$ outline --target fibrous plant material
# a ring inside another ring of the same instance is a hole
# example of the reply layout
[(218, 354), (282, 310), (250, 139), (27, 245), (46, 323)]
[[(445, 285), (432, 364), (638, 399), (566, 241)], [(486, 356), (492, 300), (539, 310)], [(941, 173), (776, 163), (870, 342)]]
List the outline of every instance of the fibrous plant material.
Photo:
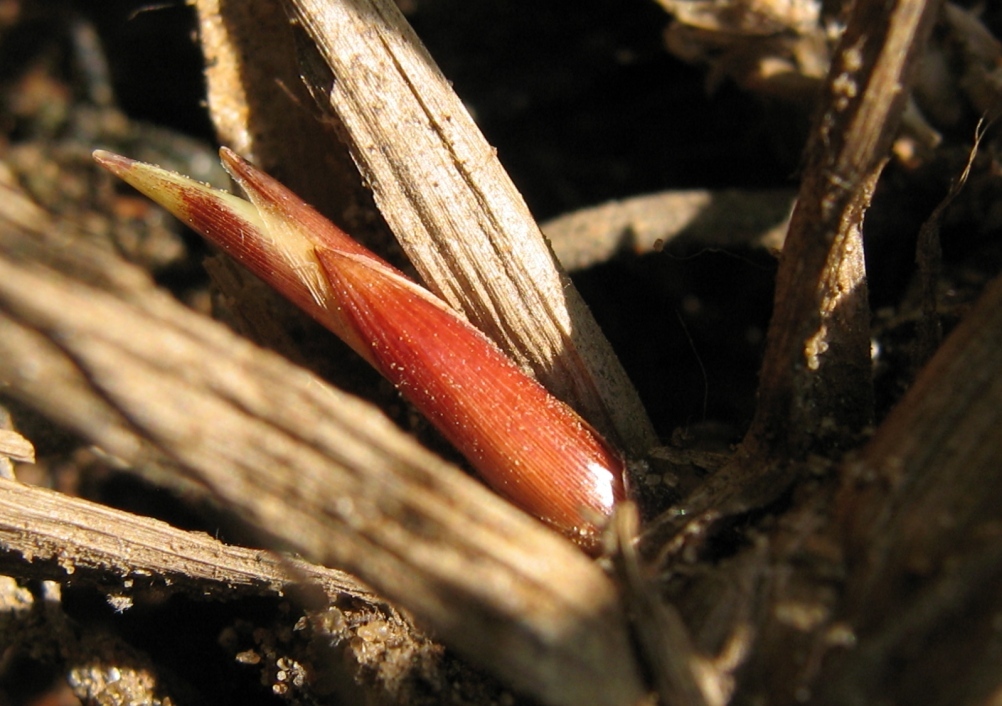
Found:
[[(831, 701), (847, 702), (875, 694), (900, 702), (930, 698), (925, 677), (932, 661), (946, 673), (963, 674), (964, 678), (936, 685), (935, 703), (983, 703), (999, 693), (998, 657), (1002, 649), (998, 629), (980, 629), (988, 616), (999, 615), (1002, 580), (1002, 505), (1002, 446), (998, 434), (1002, 417), (1002, 278), (997, 276), (971, 311), (923, 369), (911, 389), (859, 455), (846, 465), (837, 504), (839, 525), (850, 571), (850, 586), (840, 617), (854, 626), (859, 644), (831, 664), (822, 682)], [(919, 644), (929, 649), (920, 659), (902, 661), (898, 655), (910, 653)], [(889, 673), (904, 674), (902, 679), (886, 679)]]

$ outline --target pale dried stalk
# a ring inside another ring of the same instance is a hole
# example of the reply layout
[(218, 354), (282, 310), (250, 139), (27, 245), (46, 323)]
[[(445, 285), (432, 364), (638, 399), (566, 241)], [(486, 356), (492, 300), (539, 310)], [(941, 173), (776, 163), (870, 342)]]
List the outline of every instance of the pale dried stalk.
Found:
[(540, 225), (563, 267), (572, 271), (603, 263), (621, 253), (643, 254), (671, 241), (703, 248), (767, 248), (778, 252), (782, 247), (795, 194), (783, 188), (765, 191), (726, 191), (692, 190), (668, 191), (613, 201), (560, 216)]
[(35, 459), (35, 451), (33, 446), (29, 440), (16, 432), (4, 429), (0, 429), (0, 456), (15, 461), (29, 463), (34, 463)]
[[(529, 211), (490, 147), (395, 5), (383, 0), (356, 2), (297, 0), (288, 4), (316, 47), (305, 49), (311, 91), (330, 107), (379, 208), (426, 284), (455, 306), (522, 365), (531, 370), (553, 393), (570, 403), (603, 432), (635, 455), (655, 444), (654, 432), (636, 393), (583, 301), (556, 263)], [(213, 57), (224, 55), (218, 45), (246, 43), (247, 39), (212, 31)], [(214, 112), (215, 119), (225, 121), (225, 133), (239, 133), (234, 123), (252, 118), (232, 110), (225, 114)], [(214, 3), (199, 3), (203, 29), (211, 22)], [(209, 86), (214, 95), (226, 95), (227, 86)], [(227, 76), (219, 72), (219, 81), (232, 81), (240, 66)], [(327, 76), (317, 76), (317, 64), (326, 64)], [(239, 89), (251, 90), (244, 79)]]
[[(232, 601), (251, 596), (273, 596), (295, 600), (301, 598), (315, 630), (322, 631), (321, 639), (339, 642), (361, 670), (382, 676), (372, 683), (375, 693), (384, 688), (393, 695), (412, 681), (445, 677), (429, 672), (428, 664), (440, 664), (441, 648), (379, 597), (348, 574), (296, 559), (278, 557), (270, 552), (227, 545), (199, 532), (186, 532), (157, 520), (128, 513), (44, 489), (0, 479), (0, 575), (94, 586), (120, 609), (149, 598), (156, 602), (178, 593), (200, 600), (212, 599)], [(26, 616), (25, 632), (14, 631), (17, 640), (34, 648), (57, 640), (68, 671), (79, 682), (77, 671), (102, 663), (96, 659), (94, 643), (77, 643), (79, 631), (38, 624)], [(384, 650), (374, 650), (372, 635), (358, 632), (374, 620), (386, 627)], [(105, 666), (124, 670), (128, 666), (121, 649), (102, 656)], [(321, 674), (332, 665), (314, 662), (310, 668)], [(331, 620), (328, 605), (343, 619)]]
[(655, 580), (644, 571), (636, 550), (635, 539), (639, 523), (639, 516), (635, 505), (627, 504), (620, 507), (613, 520), (618, 544), (614, 560), (617, 566), (617, 572), (624, 584), (624, 598), (635, 624), (635, 635), (650, 671), (661, 704), (665, 706), (724, 706), (730, 697), (726, 678), (722, 677), (695, 648), (687, 627), (675, 607), (662, 599)]
[(0, 377), (14, 393), (105, 449), (127, 460), (137, 452), (136, 434), (153, 443), (250, 520), (310, 558), (348, 570), (415, 615), (449, 645), (519, 689), (551, 704), (632, 704), (643, 694), (613, 584), (579, 550), (416, 444), (371, 406), (336, 391), (302, 370), (237, 338), (221, 326), (188, 310), (154, 287), (141, 272), (79, 242), (47, 243), (43, 234), (0, 225)]
[[(203, 533), (182, 531), (158, 520), (135, 515), (46, 489), (0, 479), (0, 544), (7, 555), (1, 561), (6, 572), (19, 576), (62, 581), (71, 576), (76, 583), (90, 582), (125, 595), (151, 588), (161, 593), (188, 592), (199, 597), (214, 596), (231, 599), (239, 595), (283, 595), (303, 579), (319, 584), (333, 601), (342, 593), (376, 604), (381, 599), (346, 573), (296, 560), (283, 560), (268, 552), (227, 545)], [(16, 564), (13, 555), (21, 557)]]

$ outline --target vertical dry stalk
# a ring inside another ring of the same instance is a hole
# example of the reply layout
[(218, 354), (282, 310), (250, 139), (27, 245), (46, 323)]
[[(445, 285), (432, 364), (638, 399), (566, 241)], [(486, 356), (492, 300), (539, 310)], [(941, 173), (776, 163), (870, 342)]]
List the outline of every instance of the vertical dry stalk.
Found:
[(807, 149), (807, 166), (778, 271), (774, 313), (769, 328), (756, 417), (749, 438), (766, 442), (773, 452), (786, 452), (798, 457), (821, 440), (841, 446), (873, 418), (868, 304), (861, 234), (863, 219), (898, 126), (912, 76), (938, 12), (940, 3), (930, 0), (898, 0), (892, 3), (856, 2), (833, 62)]
[(911, 76), (939, 10), (935, 0), (897, 0), (891, 4), (861, 1), (855, 4), (827, 79), (808, 145), (804, 176), (777, 273), (775, 305), (767, 336), (755, 418), (736, 455), (678, 507), (664, 514), (646, 528), (642, 540), (643, 554), (669, 556), (683, 544), (685, 532), (699, 534), (712, 524), (771, 502), (791, 484), (806, 453), (847, 448), (872, 419), (873, 403), (868, 302), (861, 233), (863, 219), (901, 118)]

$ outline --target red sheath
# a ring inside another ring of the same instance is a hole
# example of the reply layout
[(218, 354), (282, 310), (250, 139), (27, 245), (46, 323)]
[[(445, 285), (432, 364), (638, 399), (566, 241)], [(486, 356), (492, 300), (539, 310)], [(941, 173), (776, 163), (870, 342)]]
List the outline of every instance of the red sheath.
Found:
[(164, 170), (106, 153), (94, 153), (101, 164), (163, 205), (339, 336), (390, 380), (468, 459), (483, 480), (506, 498), (594, 553), (599, 547), (600, 529), (624, 494), (623, 459), (567, 405), (550, 395), (535, 379), (525, 374), (490, 341), (446, 304), (341, 231), (275, 180), (224, 148), (220, 151), (224, 165), (246, 193), (250, 203)]

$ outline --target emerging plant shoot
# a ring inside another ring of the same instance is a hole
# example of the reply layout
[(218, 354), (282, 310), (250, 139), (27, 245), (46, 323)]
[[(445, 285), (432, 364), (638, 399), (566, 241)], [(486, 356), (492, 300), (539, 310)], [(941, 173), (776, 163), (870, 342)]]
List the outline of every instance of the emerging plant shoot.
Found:
[(482, 479), (499, 493), (591, 552), (597, 551), (601, 526), (624, 495), (623, 460), (588, 423), (515, 365), (497, 346), (444, 302), (341, 231), (279, 183), (227, 149), (221, 149), (222, 163), (247, 195), (248, 201), (160, 168), (101, 151), (93, 153), (100, 164), (160, 204), (232, 256), (346, 342), (401, 391), (469, 461)]

